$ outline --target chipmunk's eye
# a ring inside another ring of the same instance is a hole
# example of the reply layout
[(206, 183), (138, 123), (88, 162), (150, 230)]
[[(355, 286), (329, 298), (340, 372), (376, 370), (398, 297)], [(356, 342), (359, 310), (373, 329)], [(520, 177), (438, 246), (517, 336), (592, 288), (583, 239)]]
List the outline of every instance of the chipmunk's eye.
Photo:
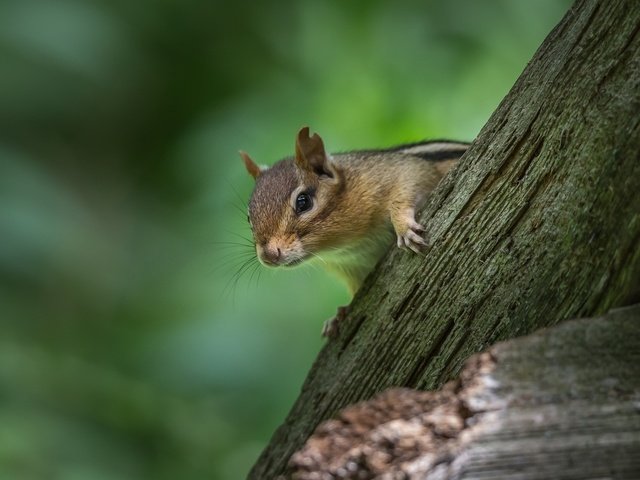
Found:
[(296, 199), (295, 206), (295, 210), (297, 214), (299, 214), (309, 210), (313, 206), (312, 200), (310, 195), (306, 193), (300, 193)]

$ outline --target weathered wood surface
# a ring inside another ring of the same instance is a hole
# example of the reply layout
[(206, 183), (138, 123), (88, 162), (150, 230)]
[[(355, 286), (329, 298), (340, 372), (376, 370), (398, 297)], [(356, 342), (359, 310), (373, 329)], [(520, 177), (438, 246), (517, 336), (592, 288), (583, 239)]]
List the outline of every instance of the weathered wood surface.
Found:
[(640, 304), (613, 312), (601, 318), (569, 321), (529, 336), (501, 343), (469, 360), (459, 379), (448, 383), (441, 391), (427, 392), (394, 388), (370, 400), (347, 408), (334, 419), (323, 423), (292, 460), (293, 480), (354, 479), (456, 480), (461, 479), (512, 479), (527, 480), (607, 478), (612, 479), (640, 479)]
[(304, 443), (316, 426), (341, 408), (397, 385), (433, 390), (458, 374), (466, 358), (500, 340), (516, 337), (563, 320), (601, 314), (620, 302), (640, 276), (640, 2), (617, 0), (578, 0), (557, 27), (552, 31), (455, 170), (440, 185), (421, 214), (432, 245), (424, 259), (393, 248), (358, 293), (338, 338), (329, 342), (318, 357), (293, 408), (253, 468), (248, 478), (266, 480), (285, 472), (287, 460)]

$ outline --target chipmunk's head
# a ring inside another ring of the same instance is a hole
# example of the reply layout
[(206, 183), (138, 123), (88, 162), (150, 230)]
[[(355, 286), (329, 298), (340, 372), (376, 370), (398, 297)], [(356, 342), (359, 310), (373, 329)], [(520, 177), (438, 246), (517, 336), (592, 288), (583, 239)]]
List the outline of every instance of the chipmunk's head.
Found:
[(296, 139), (295, 157), (282, 160), (270, 167), (259, 167), (246, 153), (241, 152), (246, 168), (256, 182), (249, 204), (248, 218), (252, 231), (258, 258), (263, 264), (271, 266), (294, 266), (325, 249), (331, 248), (340, 235), (332, 216), (344, 186), (344, 179), (341, 171), (326, 154), (322, 140), (318, 134), (309, 137), (309, 127), (304, 127), (299, 132)]

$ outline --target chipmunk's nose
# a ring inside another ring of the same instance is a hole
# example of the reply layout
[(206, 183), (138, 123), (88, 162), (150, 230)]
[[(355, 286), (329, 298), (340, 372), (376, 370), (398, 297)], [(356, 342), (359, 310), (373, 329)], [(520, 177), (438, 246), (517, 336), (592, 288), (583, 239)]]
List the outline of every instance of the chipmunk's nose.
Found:
[(258, 252), (261, 260), (266, 264), (271, 265), (278, 265), (281, 258), (281, 249), (272, 243), (270, 242), (260, 248)]

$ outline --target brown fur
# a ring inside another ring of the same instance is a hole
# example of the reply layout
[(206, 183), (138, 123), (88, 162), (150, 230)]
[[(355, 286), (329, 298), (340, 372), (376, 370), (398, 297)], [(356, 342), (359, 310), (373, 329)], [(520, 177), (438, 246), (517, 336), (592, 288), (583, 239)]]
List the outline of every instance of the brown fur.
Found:
[[(326, 155), (322, 141), (316, 133), (310, 138), (307, 127), (300, 131), (296, 140), (296, 157), (282, 160), (267, 169), (262, 169), (256, 177), (256, 185), (249, 203), (249, 215), (258, 255), (263, 262), (270, 264), (293, 265), (312, 257), (345, 279), (351, 292), (355, 292), (391, 242), (394, 232), (410, 246), (422, 247), (423, 242), (415, 236), (421, 231), (414, 218), (415, 211), (456, 160), (430, 162), (416, 156), (392, 151), (373, 151), (344, 153), (330, 157)], [(311, 193), (313, 200), (313, 209), (298, 215), (295, 211), (295, 198), (302, 192)]]

